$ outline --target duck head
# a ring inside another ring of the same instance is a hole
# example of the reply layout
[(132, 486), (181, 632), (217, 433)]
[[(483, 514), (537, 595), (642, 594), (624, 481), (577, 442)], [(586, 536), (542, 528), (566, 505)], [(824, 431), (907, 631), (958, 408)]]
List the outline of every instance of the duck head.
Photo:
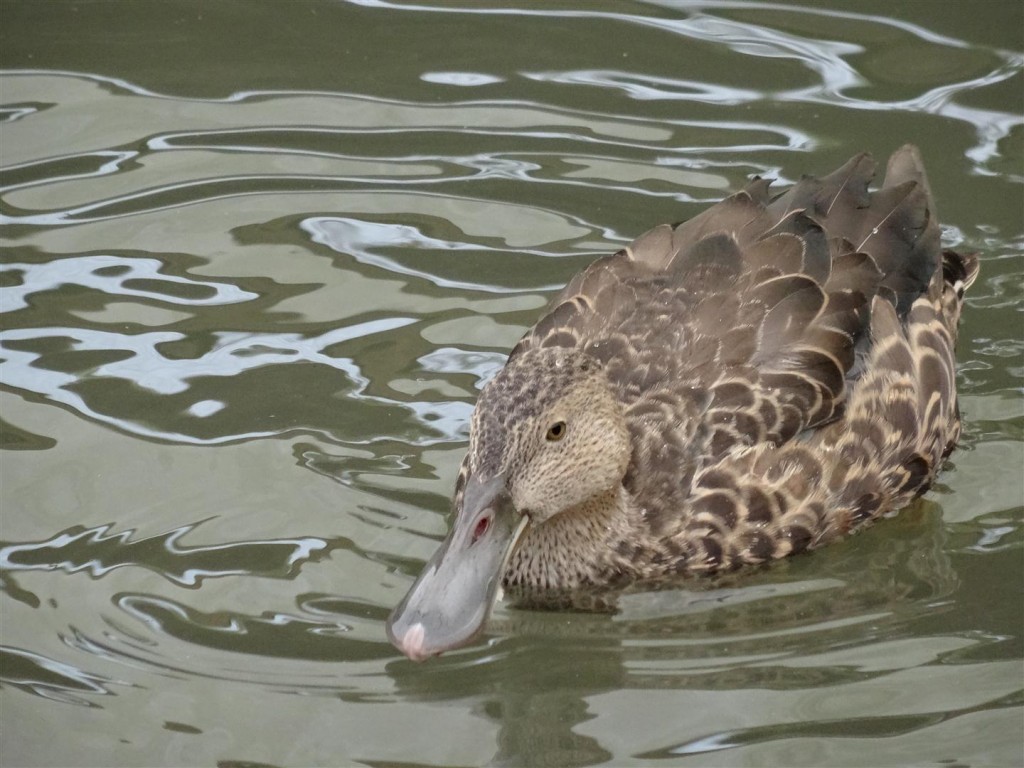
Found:
[(631, 454), (629, 433), (622, 408), (600, 363), (582, 352), (553, 348), (528, 350), (516, 354), (482, 392), (471, 422), (469, 450), (458, 478), (454, 500), (454, 523), (448, 536), (387, 622), (389, 640), (411, 659), (420, 660), (469, 643), (483, 627), (500, 587), (509, 559), (530, 528), (542, 526), (556, 516), (585, 506), (588, 501), (621, 485)]

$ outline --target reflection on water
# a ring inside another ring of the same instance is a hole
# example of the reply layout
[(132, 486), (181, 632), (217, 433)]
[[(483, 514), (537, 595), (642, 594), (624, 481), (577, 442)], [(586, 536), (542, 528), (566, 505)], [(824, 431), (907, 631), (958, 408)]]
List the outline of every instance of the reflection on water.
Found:
[(29, 307), (28, 296), (69, 286), (79, 286), (107, 294), (152, 299), (169, 303), (197, 306), (235, 303), (256, 298), (255, 294), (242, 290), (231, 284), (220, 284), (159, 273), (163, 265), (157, 259), (117, 257), (110, 254), (67, 258), (57, 261), (34, 264), (7, 263), (0, 266), (0, 273), (11, 272), (4, 289), (4, 311), (8, 312)]
[[(208, 348), (195, 358), (163, 353), (176, 342), (187, 340), (187, 335), (175, 332), (121, 333), (83, 328), (31, 328), (3, 331), (0, 337), (6, 383), (45, 396), (50, 400), (70, 405), (80, 412), (143, 436), (190, 443), (211, 443), (273, 435), (275, 430), (259, 429), (243, 434), (219, 434), (209, 437), (154, 428), (156, 410), (147, 409), (147, 423), (140, 423), (104, 413), (102, 405), (92, 406), (81, 392), (87, 380), (114, 379), (103, 383), (107, 393), (120, 381), (162, 397), (157, 403), (174, 402), (178, 407), (167, 416), (177, 423), (183, 413), (201, 419), (212, 417), (227, 406), (223, 400), (207, 397), (191, 400), (167, 397), (187, 393), (194, 378), (208, 384), (211, 378), (240, 377), (249, 370), (265, 371), (268, 366), (293, 365), (300, 361), (325, 366), (341, 373), (353, 400), (364, 398), (372, 402), (379, 399), (363, 394), (369, 382), (354, 361), (328, 354), (329, 349), (350, 340), (408, 325), (412, 319), (396, 317), (343, 327), (311, 339), (295, 333), (256, 334), (241, 332), (214, 332)], [(425, 404), (421, 409), (424, 420), (434, 421), (438, 419)], [(198, 426), (193, 432), (207, 431)], [(288, 424), (289, 430), (300, 425)]]
[(198, 587), (204, 578), (237, 575), (292, 577), (299, 566), (328, 548), (328, 542), (318, 538), (259, 542), (236, 542), (222, 545), (187, 547), (178, 542), (196, 526), (185, 526), (162, 535), (133, 540), (131, 531), (110, 534), (110, 525), (89, 530), (75, 529), (63, 532), (47, 541), (4, 545), (0, 550), (0, 566), (6, 570), (61, 570), (67, 573), (85, 572), (94, 577), (104, 576), (113, 569), (128, 566), (146, 567), (183, 586)]
[(4, 683), (22, 691), (59, 702), (91, 707), (101, 706), (88, 695), (110, 696), (112, 685), (130, 685), (123, 681), (116, 681), (83, 672), (71, 666), (26, 650), (11, 648), (0, 648), (0, 657), (4, 671), (2, 679)]
[[(6, 686), (3, 762), (13, 764), (446, 764), (1009, 764), (1020, 757), (1022, 480), (1008, 469), (1024, 464), (1024, 348), (1015, 311), (1024, 301), (1022, 12), (1014, 3), (862, 10), (735, 2), (487, 6), (362, 0), (233, 6), (176, 2), (120, 6), (116, 37), (101, 4), (37, 4), (8, 0), (0, 33), (0, 383), (0, 529), (0, 678)], [(560, 611), (503, 603), (480, 644), (419, 666), (400, 657), (385, 641), (382, 622), (441, 539), (474, 397), (555, 290), (579, 268), (657, 223), (687, 218), (758, 173), (785, 180), (834, 167), (862, 147), (883, 156), (908, 139), (922, 145), (950, 246), (980, 251), (984, 270), (969, 298), (960, 350), (965, 436), (938, 489), (899, 517), (814, 555), (719, 579), (592, 596)], [(254, 59), (249, 40), (278, 40)], [(444, 734), (414, 743), (405, 733)], [(64, 23), (74, 39), (51, 36)]]

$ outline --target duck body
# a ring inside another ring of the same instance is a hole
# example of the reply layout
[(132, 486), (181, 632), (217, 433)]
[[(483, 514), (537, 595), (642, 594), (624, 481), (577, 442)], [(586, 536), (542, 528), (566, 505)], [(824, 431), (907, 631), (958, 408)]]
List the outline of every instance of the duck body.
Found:
[(417, 660), (469, 642), (482, 626), (500, 584), (526, 591), (551, 592), (721, 571), (764, 562), (824, 545), (906, 504), (928, 488), (960, 434), (953, 349), (964, 292), (978, 274), (977, 258), (941, 250), (938, 222), (919, 152), (909, 144), (891, 156), (882, 188), (869, 192), (876, 164), (863, 154), (824, 178), (807, 177), (777, 197), (763, 179), (676, 227), (663, 224), (576, 275), (512, 351), (507, 364), (482, 391), (471, 424), (470, 447), (456, 483), (453, 531), (387, 622), (391, 642)]

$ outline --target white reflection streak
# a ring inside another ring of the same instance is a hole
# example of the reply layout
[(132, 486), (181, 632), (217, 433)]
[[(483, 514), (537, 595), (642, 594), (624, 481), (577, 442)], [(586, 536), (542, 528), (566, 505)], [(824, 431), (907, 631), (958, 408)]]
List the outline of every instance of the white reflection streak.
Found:
[(78, 79), (83, 79), (112, 86), (137, 96), (179, 101), (210, 103), (227, 103), (245, 100), (252, 92), (239, 92), (223, 98), (204, 98), (191, 96), (184, 98), (156, 92), (124, 79), (95, 73), (86, 73), (76, 70), (19, 68), (4, 70), (3, 75), (8, 76), (21, 76), (70, 77)]
[(472, 375), (477, 378), (477, 389), (482, 389), (483, 385), (503, 367), (508, 354), (497, 352), (469, 351), (453, 347), (439, 347), (417, 359), (422, 368), (427, 371), (448, 374), (461, 374)]
[[(242, 154), (280, 154), (383, 164), (416, 165), (432, 164), (437, 170), (433, 178), (422, 174), (402, 176), (397, 182), (394, 175), (365, 175), (358, 177), (325, 176), (319, 178), (335, 181), (364, 182), (382, 186), (397, 183), (422, 185), (430, 183), (448, 183), (454, 181), (474, 181), (497, 178), (567, 186), (589, 186), (583, 182), (576, 182), (566, 178), (548, 179), (531, 176), (530, 172), (542, 169), (537, 163), (515, 159), (516, 153), (482, 153), (460, 156), (419, 155), (381, 156), (358, 155), (250, 144), (223, 144), (194, 142), (175, 146), (174, 139), (189, 137), (212, 137), (235, 134), (249, 136), (265, 132), (278, 133), (281, 129), (275, 128), (263, 129), (255, 128), (227, 131), (179, 133), (151, 139), (148, 146), (157, 151), (193, 150), (226, 151)], [(517, 131), (461, 127), (458, 132), (462, 135), (498, 136), (539, 138), (611, 146), (618, 148), (651, 149), (648, 145), (620, 140), (614, 141), (586, 135), (526, 129)], [(352, 129), (287, 129), (296, 133), (357, 135), (408, 134), (446, 130), (446, 126), (439, 124), (415, 127)], [(789, 135), (789, 147), (808, 146), (810, 140), (805, 134), (767, 125), (755, 125), (758, 130)], [(618, 186), (605, 189), (618, 189), (637, 194), (678, 199), (684, 202), (694, 202), (693, 198), (681, 192), (653, 192), (633, 187)], [(661, 147), (658, 152), (680, 154), (685, 153), (702, 155), (709, 152), (722, 151), (714, 147)], [(709, 127), (733, 131), (748, 128), (754, 124), (736, 123), (704, 123), (689, 120), (686, 125), (696, 127)], [(477, 172), (470, 177), (459, 178), (438, 167), (441, 162)], [(544, 156), (562, 159), (561, 153), (539, 152), (527, 156), (535, 158)], [(774, 149), (776, 145), (744, 145), (744, 149)], [(462, 199), (453, 196), (439, 195), (443, 198)], [(266, 194), (277, 194), (281, 190), (272, 190)], [(277, 176), (273, 178), (295, 178), (290, 176)]]
[[(227, 183), (272, 181), (313, 182), (329, 185), (349, 184), (353, 187), (371, 184), (376, 187), (393, 186), (420, 188), (430, 185), (447, 185), (456, 179), (450, 176), (438, 177), (411, 176), (398, 178), (391, 176), (282, 175), (225, 176), (178, 183), (107, 199), (65, 210), (23, 215), (0, 214), (0, 225), (16, 224), (55, 227), (122, 219), (132, 216), (168, 211), (209, 202), (244, 197), (262, 195), (311, 194), (308, 187), (289, 189), (255, 189), (192, 197), (184, 201), (100, 215), (86, 215), (122, 203), (143, 200), (156, 194), (213, 186), (221, 186)], [(551, 181), (533, 178), (532, 182), (586, 186), (581, 183), (561, 180)], [(674, 152), (716, 151), (714, 148), (669, 149)], [(565, 138), (580, 142), (592, 142), (592, 138), (566, 134)], [(629, 187), (629, 191), (650, 196), (666, 196), (665, 193), (654, 193)], [(437, 194), (438, 198), (464, 200), (464, 196)], [(472, 178), (477, 180), (500, 174), (478, 173)], [(737, 123), (723, 124), (722, 128), (735, 127)], [(459, 130), (463, 135), (472, 131)], [(765, 145), (769, 149), (778, 148)]]
[(142, 200), (153, 195), (204, 187), (221, 186), (229, 183), (273, 181), (366, 183), (368, 178), (376, 184), (403, 185), (409, 186), (440, 182), (445, 180), (412, 178), (372, 177), (358, 177), (299, 174), (261, 174), (255, 175), (222, 176), (181, 182), (110, 198), (86, 205), (48, 213), (12, 216), (7, 214), (0, 214), (0, 225), (19, 224), (42, 226), (73, 225), (126, 218), (130, 216), (171, 210), (212, 201), (266, 194), (310, 194), (308, 188), (290, 190), (272, 189), (257, 189), (192, 197), (184, 201), (148, 207), (133, 211), (120, 211), (105, 215), (87, 216), (92, 212), (123, 203)]
[[(287, 126), (184, 132), (155, 137), (149, 140), (147, 147), (156, 151), (195, 150), (278, 153), (372, 162), (435, 163), (441, 160), (457, 161), (464, 158), (489, 157), (487, 153), (466, 156), (416, 155), (387, 156), (358, 155), (250, 144), (234, 145), (192, 142), (185, 144), (175, 144), (174, 139), (228, 136), (257, 136), (261, 134), (306, 133), (316, 136), (333, 136), (406, 135), (444, 131), (455, 131), (460, 135), (558, 140), (624, 149), (649, 150), (656, 146), (653, 142), (644, 142), (575, 132), (521, 126), (505, 128), (477, 126), (463, 124), (455, 126), (443, 121), (433, 122), (425, 121), (419, 125), (331, 127), (300, 128)], [(594, 122), (620, 123), (662, 128), (668, 126), (699, 128), (711, 127), (726, 131), (753, 130), (783, 135), (791, 145), (808, 140), (807, 134), (789, 127), (766, 123), (672, 119), (652, 120), (624, 115), (575, 110), (570, 112), (531, 103), (528, 108), (549, 114), (554, 121), (566, 122), (568, 128), (590, 128)], [(528, 78), (540, 81), (583, 83), (588, 72), (522, 73)], [(510, 102), (485, 100), (450, 102), (446, 104), (447, 108), (477, 107), (509, 110)], [(340, 97), (373, 103), (415, 106), (430, 106), (411, 102), (391, 101), (353, 94), (324, 94), (328, 97)], [(701, 151), (702, 147), (657, 146), (658, 151), (683, 154)], [(298, 93), (276, 94), (286, 98)]]
[[(94, 693), (101, 695), (114, 695), (103, 684), (131, 685), (127, 681), (102, 676), (87, 672), (67, 663), (24, 649), (11, 646), (3, 646), (6, 653), (26, 659), (31, 663), (57, 677), (57, 680), (42, 680), (32, 677), (18, 677), (16, 673), (5, 671), (4, 681), (12, 685), (20, 685), (31, 687), (34, 692), (46, 698), (77, 703), (77, 698), (74, 694)], [(69, 689), (66, 684), (62, 684), (62, 679), (80, 687), (80, 689)]]
[[(0, 548), (0, 570), (19, 571), (51, 571), (58, 570), (69, 573), (87, 572), (94, 577), (101, 577), (120, 568), (145, 565), (134, 559), (116, 560), (106, 565), (97, 557), (79, 562), (55, 559), (49, 562), (18, 563), (14, 559), (20, 552), (37, 553), (42, 550), (59, 551), (73, 544), (99, 545), (114, 541), (124, 547), (162, 540), (162, 548), (174, 556), (185, 557), (208, 554), (214, 552), (230, 552), (248, 546), (290, 546), (291, 550), (285, 565), (289, 567), (309, 560), (315, 552), (326, 549), (328, 543), (324, 539), (313, 537), (290, 539), (271, 539), (198, 546), (181, 546), (178, 541), (196, 528), (196, 524), (182, 526), (162, 535), (133, 540), (134, 529), (109, 534), (112, 525), (101, 526), (74, 534), (62, 533), (47, 541), (13, 544)], [(253, 574), (252, 569), (238, 568), (221, 568), (215, 569), (191, 567), (183, 569), (180, 576), (166, 569), (154, 569), (158, 573), (173, 582), (194, 587), (204, 578)]]
[(734, 105), (756, 101), (764, 98), (764, 92), (718, 85), (698, 81), (608, 70), (571, 70), (558, 72), (523, 73), (526, 78), (541, 82), (551, 82), (569, 85), (587, 85), (620, 89), (635, 100), (679, 100)]
[(0, 123), (12, 123), (30, 115), (38, 113), (40, 110), (33, 107), (25, 107), (21, 108), (13, 107), (0, 107)]
[(112, 159), (102, 163), (99, 167), (92, 171), (46, 177), (41, 179), (10, 185), (0, 185), (0, 193), (4, 193), (53, 183), (105, 176), (118, 172), (122, 164), (139, 156), (139, 152), (133, 151), (99, 150), (91, 153), (49, 156), (42, 160), (6, 166), (3, 171), (8, 172), (58, 163), (66, 162), (70, 160), (98, 157), (99, 158), (108, 157)]
[[(863, 52), (863, 47), (849, 43), (796, 36), (762, 26), (714, 17), (698, 16), (686, 20), (648, 19), (648, 25), (717, 45), (723, 45), (739, 54), (767, 58), (783, 58), (796, 60), (817, 73), (823, 85), (804, 90), (810, 94), (821, 90), (836, 94), (847, 88), (865, 84), (865, 80), (844, 60), (843, 56)], [(764, 94), (768, 98), (780, 98), (777, 94)]]
[(117, 605), (128, 614), (139, 620), (156, 633), (162, 635), (164, 631), (163, 623), (149, 613), (136, 607), (137, 603), (147, 606), (156, 606), (171, 614), (176, 616), (184, 622), (191, 624), (191, 618), (183, 607), (174, 601), (154, 596), (141, 597), (134, 595), (124, 595), (117, 599)]
[[(157, 439), (201, 445), (217, 444), (274, 435), (276, 430), (225, 435), (204, 439), (185, 434), (165, 432), (93, 410), (83, 398), (68, 388), (81, 379), (109, 377), (123, 379), (162, 395), (176, 394), (188, 390), (190, 379), (201, 377), (233, 377), (253, 368), (281, 364), (293, 364), (298, 360), (326, 365), (341, 371), (357, 386), (352, 398), (385, 403), (393, 407), (406, 407), (423, 416), (416, 404), (405, 404), (365, 394), (370, 382), (353, 360), (325, 355), (322, 350), (342, 342), (403, 327), (417, 321), (397, 316), (336, 329), (315, 337), (305, 338), (298, 334), (253, 334), (226, 332), (217, 334), (220, 343), (199, 359), (169, 359), (160, 354), (157, 346), (183, 339), (185, 335), (175, 332), (151, 332), (129, 335), (91, 329), (56, 327), (13, 329), (0, 331), (0, 383), (40, 395), (52, 401), (64, 404), (89, 417), (133, 434)], [(10, 348), (9, 342), (55, 339), (69, 339), (74, 351), (127, 351), (133, 354), (127, 359), (100, 365), (87, 375), (66, 373), (39, 366), (40, 353)]]
[(504, 82), (504, 78), (484, 73), (447, 71), (448, 72), (425, 72), (420, 75), (420, 79), (426, 82), (463, 87), (473, 87)]
[[(972, 47), (968, 42), (936, 33), (913, 23), (889, 17), (830, 9), (818, 9), (781, 3), (711, 2), (680, 5), (661, 2), (655, 4), (690, 13), (686, 19), (668, 19), (602, 11), (511, 8), (455, 8), (438, 5), (395, 3), (384, 0), (346, 0), (354, 5), (399, 11), (554, 17), (559, 18), (600, 18), (664, 30), (681, 36), (728, 47), (740, 54), (767, 57), (790, 58), (803, 63), (822, 77), (822, 83), (808, 88), (764, 95), (773, 100), (821, 103), (859, 109), (886, 111), (897, 110), (922, 111), (965, 122), (975, 127), (980, 143), (964, 152), (967, 157), (979, 164), (998, 154), (997, 141), (1008, 135), (1011, 128), (1024, 123), (1020, 115), (979, 108), (963, 107), (944, 100), (938, 107), (921, 108), (936, 91), (951, 95), (1005, 80), (1024, 68), (1024, 58), (1018, 53), (1001, 50), (991, 51), (1005, 61), (1003, 66), (986, 76), (942, 87), (918, 98), (901, 102), (887, 102), (852, 99), (842, 95), (843, 90), (867, 83), (842, 57), (862, 50), (861, 45), (795, 36), (771, 28), (700, 14), (720, 9), (767, 10), (844, 19), (899, 29), (929, 43), (963, 49)], [(977, 166), (978, 173), (993, 174)]]
[(556, 284), (528, 287), (520, 291), (504, 286), (453, 280), (425, 271), (405, 266), (387, 257), (369, 252), (368, 247), (414, 247), (439, 251), (479, 251), (506, 253), (506, 250), (487, 247), (481, 244), (472, 244), (441, 240), (428, 236), (415, 227), (408, 225), (372, 222), (340, 217), (310, 217), (301, 222), (300, 227), (309, 235), (311, 240), (334, 251), (352, 256), (356, 261), (383, 269), (387, 272), (425, 280), (441, 287), (504, 294), (519, 292), (553, 291), (563, 286)]
[[(221, 104), (234, 104), (254, 99), (312, 97), (339, 98), (388, 106), (405, 106), (446, 115), (454, 108), (483, 108), (491, 115), (495, 109), (513, 110), (523, 108), (550, 115), (554, 122), (568, 127), (593, 129), (600, 123), (633, 124), (656, 128), (668, 125), (691, 127), (712, 127), (728, 130), (748, 128), (791, 135), (790, 129), (773, 125), (740, 123), (729, 121), (713, 122), (665, 119), (657, 121), (623, 114), (564, 109), (540, 103), (487, 99), (452, 101), (439, 106), (422, 102), (381, 98), (370, 95), (337, 91), (301, 90), (257, 90), (236, 92), (225, 98), (184, 98), (154, 92), (119, 79), (96, 74), (70, 71), (18, 69), (5, 71), (6, 76), (29, 75), (63, 76), (116, 85), (136, 95), (174, 101)], [(367, 157), (272, 147), (232, 146), (191, 144), (176, 147), (172, 142), (174, 138), (210, 135), (249, 135), (280, 132), (334, 135), (402, 135), (443, 130), (455, 130), (461, 135), (475, 135), (553, 139), (632, 149), (650, 149), (653, 144), (562, 131), (538, 130), (527, 127), (506, 127), (476, 126), (441, 120), (417, 125), (390, 126), (356, 125), (349, 127), (280, 125), (206, 131), (187, 131), (147, 139), (147, 148), (155, 150), (198, 149), (304, 154), (337, 158), (388, 161), (438, 162), (439, 156)], [(693, 152), (695, 148), (677, 147), (660, 147), (659, 152)], [(307, 177), (287, 176), (300, 179)]]
[[(992, 51), (1004, 60), (1004, 65), (981, 77), (938, 87), (916, 98), (897, 102), (875, 101), (844, 96), (844, 90), (868, 83), (843, 59), (844, 55), (862, 52), (862, 47), (846, 43), (804, 38), (751, 24), (716, 18), (698, 17), (685, 20), (631, 19), (643, 24), (669, 30), (715, 44), (724, 44), (738, 53), (756, 56), (790, 58), (803, 63), (820, 75), (822, 82), (816, 86), (764, 95), (773, 100), (827, 104), (861, 110), (923, 112), (965, 122), (975, 127), (980, 144), (966, 150), (965, 155), (979, 165), (999, 154), (997, 142), (1008, 135), (1012, 127), (1024, 124), (1022, 116), (995, 110), (959, 105), (952, 101), (953, 96), (1000, 82), (1016, 75), (1024, 66), (1024, 55), (1005, 51)], [(755, 8), (843, 18), (897, 28), (930, 43), (959, 48), (971, 48), (967, 42), (939, 35), (917, 25), (885, 17), (829, 10), (825, 11), (782, 4), (723, 3), (707, 3), (706, 8)], [(990, 173), (977, 166), (978, 173)]]
[[(892, 18), (831, 9), (820, 10), (809, 7), (779, 3), (720, 0), (710, 0), (706, 2), (659, 2), (655, 0), (645, 0), (651, 4), (694, 14), (721, 9), (758, 10), (770, 10), (864, 21), (897, 28), (910, 33), (926, 41), (955, 47), (966, 48), (971, 46), (963, 41), (941, 35), (912, 23)], [(684, 32), (677, 27), (688, 22), (650, 17), (640, 15), (588, 10), (547, 9), (543, 10), (507, 7), (498, 8), (454, 7), (436, 5), (388, 2), (388, 0), (345, 0), (353, 5), (398, 11), (430, 12), (452, 14), (531, 16), (562, 18), (579, 18), (606, 19)]]
[[(100, 254), (61, 258), (39, 264), (19, 263), (0, 264), (0, 272), (18, 271), (22, 273), (21, 284), (3, 287), (0, 291), (3, 312), (14, 311), (28, 306), (26, 299), (31, 294), (53, 290), (63, 285), (76, 285), (97, 290), (112, 295), (140, 297), (184, 306), (205, 306), (238, 303), (258, 298), (258, 295), (228, 283), (211, 282), (161, 273), (164, 264), (157, 259), (137, 257), (124, 257)], [(129, 280), (145, 280), (176, 284), (190, 287), (199, 286), (212, 290), (214, 294), (207, 298), (192, 298), (150, 290), (144, 290), (124, 285)], [(97, 274), (102, 270), (107, 270), (116, 268), (119, 273), (111, 275)]]

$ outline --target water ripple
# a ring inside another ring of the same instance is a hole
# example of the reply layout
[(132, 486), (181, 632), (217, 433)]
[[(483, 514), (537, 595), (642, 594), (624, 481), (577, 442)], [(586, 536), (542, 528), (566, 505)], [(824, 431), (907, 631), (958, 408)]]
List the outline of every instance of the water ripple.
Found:
[(133, 539), (133, 529), (112, 533), (110, 524), (87, 529), (77, 526), (43, 541), (18, 543), (4, 542), (0, 550), (0, 571), (62, 571), (66, 573), (85, 572), (97, 579), (117, 569), (132, 566), (146, 568), (181, 586), (199, 587), (204, 579), (246, 574), (266, 577), (293, 578), (302, 564), (323, 558), (341, 544), (314, 537), (261, 541), (250, 541), (201, 546), (184, 546), (180, 539), (196, 529), (198, 524), (187, 525), (155, 536)]
[(0, 273), (10, 272), (19, 280), (19, 284), (0, 287), (0, 301), (4, 312), (11, 312), (30, 306), (27, 297), (33, 294), (57, 290), (64, 286), (75, 285), (113, 295), (143, 298), (187, 306), (205, 306), (231, 304), (255, 299), (258, 295), (231, 284), (177, 276), (162, 273), (165, 265), (157, 259), (108, 255), (82, 255), (33, 264), (16, 262), (0, 264)]
[[(639, 100), (668, 100), (691, 101), (714, 104), (737, 105), (764, 99), (765, 93), (750, 89), (738, 88), (692, 80), (624, 72), (613, 70), (575, 70), (558, 72), (528, 72), (524, 75), (531, 80), (569, 85), (583, 85), (619, 89), (631, 98)], [(790, 140), (790, 144), (799, 146), (803, 143)]]
[[(373, 249), (408, 247), (412, 246), (418, 249), (428, 249), (435, 252), (454, 251), (505, 253), (504, 249), (487, 247), (482, 245), (442, 240), (431, 237), (412, 225), (395, 223), (373, 222), (341, 217), (312, 217), (302, 222), (301, 228), (309, 234), (312, 241), (325, 245), (338, 252), (348, 254), (360, 262), (380, 268), (392, 273), (426, 280), (440, 287), (505, 294), (516, 291), (508, 286), (448, 279), (427, 270), (408, 267), (389, 257), (373, 252)], [(557, 283), (522, 287), (523, 292), (552, 291), (560, 287)]]
[[(455, 428), (444, 406), (424, 402), (404, 403), (365, 392), (371, 383), (354, 360), (331, 354), (331, 349), (345, 342), (398, 329), (416, 321), (412, 318), (390, 317), (338, 328), (310, 338), (298, 333), (277, 333), (215, 332), (211, 349), (195, 358), (174, 358), (161, 351), (162, 347), (187, 339), (181, 332), (159, 331), (132, 334), (83, 328), (51, 327), (12, 329), (0, 331), (0, 382), (8, 386), (42, 395), (51, 401), (68, 405), (80, 413), (139, 436), (195, 444), (214, 444), (279, 434), (297, 426), (204, 436), (156, 427), (160, 410), (150, 410), (145, 421), (95, 407), (76, 389), (89, 380), (121, 381), (162, 397), (165, 410), (171, 402), (168, 396), (189, 392), (195, 380), (236, 378), (247, 372), (304, 362), (322, 365), (342, 374), (355, 387), (349, 396), (354, 400), (413, 412), (431, 433), (443, 428), (442, 439), (450, 439)], [(185, 412), (204, 419), (215, 415), (224, 407), (220, 400), (199, 396), (172, 409), (165, 418), (180, 424), (178, 414)], [(47, 363), (54, 355), (61, 355), (61, 366)], [(69, 361), (76, 359), (81, 361), (68, 372)]]
[(857, 738), (891, 738), (936, 726), (948, 721), (976, 713), (1002, 709), (1019, 709), (1024, 702), (1024, 696), (1019, 692), (1000, 696), (975, 706), (958, 709), (871, 717), (846, 718), (833, 720), (809, 719), (794, 723), (775, 723), (754, 728), (722, 731), (677, 745), (636, 755), (639, 759), (648, 760), (670, 759), (685, 755), (700, 755), (747, 746), (754, 746), (777, 740)]
[[(3, 461), (6, 538), (0, 545), (3, 615), (2, 684), (11, 690), (11, 743), (58, 764), (63, 744), (87, 761), (137, 762), (160, 750), (180, 764), (228, 762), (216, 738), (260, 739), (259, 723), (279, 722), (288, 744), (265, 759), (283, 764), (337, 761), (389, 764), (584, 764), (689, 760), (791, 763), (794, 755), (888, 758), (898, 749), (926, 761), (1008, 754), (1014, 729), (987, 736), (1019, 711), (1020, 630), (1013, 573), (1021, 543), (1018, 484), (1006, 484), (1004, 467), (1020, 453), (1020, 343), (1011, 316), (1020, 305), (1020, 84), (1024, 55), (982, 42), (1012, 37), (939, 8), (887, 17), (849, 8), (732, 1), (496, 5), (357, 0), (288, 6), (288, 29), (309, 44), (283, 66), (220, 68), (201, 83), (115, 56), (120, 46), (85, 36), (38, 60), (67, 67), (3, 71), (0, 293), (4, 447)], [(592, 600), (572, 615), (500, 604), (482, 643), (416, 666), (386, 644), (384, 618), (443, 535), (451, 485), (465, 446), (472, 400), (555, 289), (586, 263), (658, 222), (684, 219), (758, 175), (827, 170), (861, 147), (882, 154), (907, 138), (921, 143), (944, 217), (943, 243), (982, 252), (983, 272), (970, 296), (961, 339), (965, 442), (931, 496), (882, 526), (812, 556), (706, 583), (681, 583)], [(396, 58), (368, 38), (344, 40), (344, 90), (313, 52), (325, 23), (308, 10), (343, 16), (342, 34), (378, 28), (404, 45)], [(406, 747), (393, 739), (397, 727), (435, 725), (439, 716), (474, 720), (478, 745)], [(43, 696), (58, 738), (35, 746)], [(110, 21), (81, 3), (75, 12), (108, 34)], [(912, 749), (926, 743), (969, 745), (948, 755)], [(225, 536), (198, 528), (213, 508)], [(153, 14), (140, 14), (140, 35), (154, 33)], [(228, 31), (261, 16), (221, 18)], [(422, 32), (456, 28), (449, 41)], [(97, 713), (120, 729), (96, 729)]]
[(86, 672), (70, 664), (53, 659), (29, 650), (0, 645), (0, 680), (6, 685), (55, 701), (93, 708), (100, 707), (90, 696), (114, 696), (113, 686), (131, 687), (129, 682)]
[[(317, 616), (292, 614), (283, 612), (266, 612), (258, 617), (235, 611), (199, 611), (175, 600), (140, 594), (120, 594), (114, 599), (119, 608), (160, 636), (173, 638), (214, 650), (287, 659), (301, 659), (331, 661), (352, 661), (393, 656), (392, 651), (383, 640), (369, 641), (350, 636), (354, 628), (341, 621), (339, 614), (319, 608)], [(193, 668), (192, 673), (204, 671)]]

